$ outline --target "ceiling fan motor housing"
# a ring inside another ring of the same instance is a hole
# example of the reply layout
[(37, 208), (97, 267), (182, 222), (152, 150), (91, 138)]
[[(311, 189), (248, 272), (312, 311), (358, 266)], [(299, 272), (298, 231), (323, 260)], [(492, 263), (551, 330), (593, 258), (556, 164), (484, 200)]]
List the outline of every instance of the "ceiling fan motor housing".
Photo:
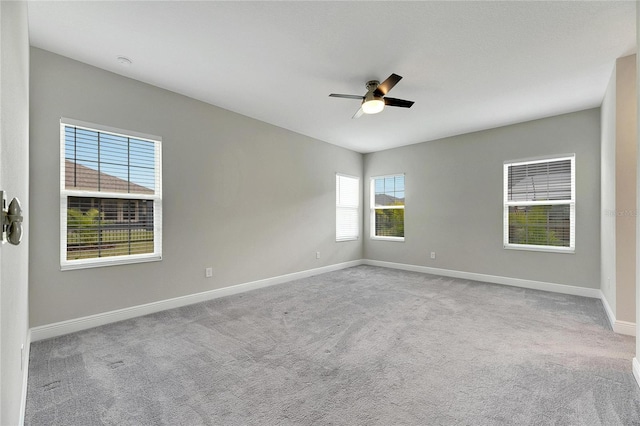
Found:
[(372, 81), (368, 81), (365, 86), (367, 90), (367, 91), (372, 92), (380, 85), (380, 82), (377, 80), (370, 80)]

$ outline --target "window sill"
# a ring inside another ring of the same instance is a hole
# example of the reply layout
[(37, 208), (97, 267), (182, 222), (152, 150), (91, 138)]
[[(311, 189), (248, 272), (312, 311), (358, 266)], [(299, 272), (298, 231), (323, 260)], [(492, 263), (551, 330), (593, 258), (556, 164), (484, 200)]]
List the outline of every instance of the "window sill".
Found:
[(151, 255), (139, 255), (133, 256), (92, 259), (88, 259), (72, 261), (61, 261), (60, 271), (93, 268), (111, 266), (121, 265), (142, 263), (158, 261), (162, 261), (162, 256), (157, 254), (153, 254)]
[(343, 242), (354, 241), (358, 241), (359, 239), (359, 237), (351, 237), (349, 238), (344, 238), (336, 239), (336, 242)]
[(518, 244), (506, 244), (503, 249), (510, 250), (535, 251), (540, 252), (560, 253), (567, 254), (575, 254), (575, 248), (565, 247), (543, 246), (526, 245)]
[(386, 237), (376, 236), (372, 236), (371, 238), (372, 240), (385, 241), (402, 242), (406, 241), (404, 237)]

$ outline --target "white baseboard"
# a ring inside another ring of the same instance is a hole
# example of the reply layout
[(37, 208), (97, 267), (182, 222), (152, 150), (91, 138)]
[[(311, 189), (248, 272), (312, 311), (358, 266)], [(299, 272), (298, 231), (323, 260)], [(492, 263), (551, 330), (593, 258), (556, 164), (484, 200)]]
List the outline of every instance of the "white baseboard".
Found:
[(600, 298), (601, 293), (599, 289), (586, 288), (567, 285), (514, 278), (459, 271), (413, 265), (365, 259), (363, 264), (425, 273), (449, 277), (499, 284), (545, 291), (595, 298)]
[(616, 321), (615, 315), (606, 298), (603, 292), (601, 290), (600, 294), (600, 298), (603, 305), (612, 329), (615, 329), (615, 325)]
[(634, 357), (632, 363), (632, 368), (634, 376), (639, 387), (640, 385), (640, 363), (637, 357)]
[(636, 336), (636, 324), (631, 322), (623, 321), (618, 321), (615, 316), (604, 294), (605, 293), (600, 292), (600, 298), (604, 307), (606, 313), (612, 328), (615, 333), (632, 336)]
[(25, 351), (23, 354), (22, 366), (23, 372), (23, 377), (21, 395), (21, 402), (20, 411), (19, 426), (23, 426), (24, 424), (26, 409), (26, 403), (28, 382), (29, 362), (30, 357), (31, 335), (31, 330), (28, 330), (27, 333), (25, 345)]
[(91, 328), (166, 310), (180, 307), (235, 294), (283, 283), (324, 273), (361, 265), (362, 261), (356, 260), (298, 272), (250, 282), (179, 297), (126, 308), (36, 327), (30, 329), (32, 342), (55, 337)]
[(632, 336), (636, 336), (636, 324), (634, 323), (623, 321), (615, 321), (613, 328), (614, 332), (625, 335)]
[(459, 271), (375, 260), (363, 259), (298, 272), (231, 286), (199, 293), (93, 315), (46, 325), (35, 327), (30, 330), (30, 338), (33, 342), (63, 335), (111, 323), (218, 298), (295, 280), (364, 264), (369, 265), (431, 274), (455, 278), (471, 280), (560, 293), (601, 299), (608, 317), (613, 329), (616, 333), (635, 336), (635, 324), (616, 320), (610, 307), (600, 290), (545, 282)]

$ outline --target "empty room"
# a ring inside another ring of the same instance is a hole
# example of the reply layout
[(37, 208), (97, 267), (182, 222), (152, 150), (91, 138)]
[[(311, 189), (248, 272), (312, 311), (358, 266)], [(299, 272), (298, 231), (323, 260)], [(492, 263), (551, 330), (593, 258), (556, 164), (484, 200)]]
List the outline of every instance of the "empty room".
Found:
[(91, 1), (0, 1), (0, 193), (2, 197), (2, 242), (0, 249), (0, 425), (640, 425), (640, 346), (636, 341), (640, 308), (638, 198), (638, 9), (635, 1), (388, 1)]

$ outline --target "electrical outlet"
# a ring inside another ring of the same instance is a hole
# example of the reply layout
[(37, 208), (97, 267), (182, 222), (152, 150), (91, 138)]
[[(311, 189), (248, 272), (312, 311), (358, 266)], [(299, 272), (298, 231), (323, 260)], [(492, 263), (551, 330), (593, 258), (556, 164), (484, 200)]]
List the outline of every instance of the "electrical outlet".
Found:
[(436, 252), (433, 252), (433, 250), (430, 254), (430, 258), (432, 259), (436, 259)]
[(320, 253), (318, 250), (316, 253), (316, 259), (320, 259)]
[(207, 278), (211, 278), (213, 275), (213, 268), (211, 267), (207, 267), (205, 270), (205, 277)]

